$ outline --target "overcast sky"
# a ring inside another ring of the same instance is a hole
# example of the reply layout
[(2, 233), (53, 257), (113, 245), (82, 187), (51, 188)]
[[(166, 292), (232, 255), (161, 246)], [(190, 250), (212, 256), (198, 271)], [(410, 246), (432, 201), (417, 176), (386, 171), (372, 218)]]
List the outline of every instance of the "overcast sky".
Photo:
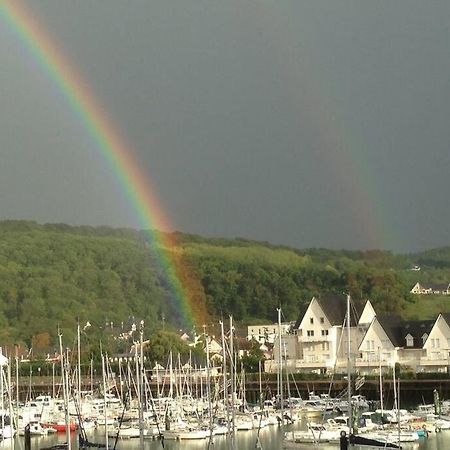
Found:
[[(174, 229), (208, 236), (241, 237), (294, 246), (358, 249), (381, 248), (404, 252), (449, 245), (450, 137), (450, 1), (399, 0), (395, 1), (299, 0), (286, 1), (244, 0), (42, 0), (24, 3), (87, 82), (135, 153)], [(136, 215), (92, 139), (48, 75), (31, 56), (0, 17), (0, 219), (31, 219), (41, 222), (138, 227)]]

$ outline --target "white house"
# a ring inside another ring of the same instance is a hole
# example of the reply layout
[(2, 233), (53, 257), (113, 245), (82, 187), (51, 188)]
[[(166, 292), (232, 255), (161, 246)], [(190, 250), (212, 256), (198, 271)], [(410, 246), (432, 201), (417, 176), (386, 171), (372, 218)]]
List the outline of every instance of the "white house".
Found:
[[(360, 357), (357, 366), (366, 366), (370, 368), (371, 364), (375, 367), (378, 366), (378, 362), (381, 360), (386, 365), (391, 365), (395, 363), (397, 359), (396, 348), (396, 342), (391, 331), (392, 325), (388, 318), (375, 316), (367, 330), (359, 346)], [(394, 324), (398, 318), (393, 317)]]
[(398, 363), (404, 368), (418, 372), (423, 371), (427, 372), (450, 371), (450, 313), (440, 314), (436, 320), (414, 320), (406, 321), (395, 315), (377, 315), (370, 301), (366, 301), (362, 309), (356, 305), (351, 307), (350, 334), (350, 358), (347, 357), (348, 341), (348, 333), (346, 323), (346, 297), (337, 295), (324, 295), (313, 298), (288, 335), (282, 335), (282, 356), (276, 341), (274, 347), (274, 358), (267, 366), (269, 371), (276, 371), (280, 360), (291, 371), (306, 371), (325, 372), (330, 371), (343, 372), (347, 371), (347, 360), (350, 359), (355, 370), (361, 374), (379, 373), (380, 367), (385, 372)]
[[(347, 297), (343, 295), (324, 294), (320, 296), (313, 297), (305, 312), (299, 319), (293, 328), (294, 337), (289, 340), (292, 354), (295, 348), (296, 355), (295, 370), (312, 370), (324, 372), (328, 370), (335, 370), (346, 371), (348, 342), (346, 325)], [(374, 314), (373, 306), (369, 302), (365, 305), (361, 317), (353, 304), (351, 310), (350, 345), (352, 354), (356, 353), (360, 341), (367, 327), (363, 321), (369, 322)], [(273, 353), (276, 355), (276, 345)]]
[(434, 320), (427, 320), (403, 321), (399, 316), (393, 315), (382, 315), (375, 316), (360, 344), (359, 349), (360, 356), (356, 361), (356, 366), (359, 371), (365, 373), (378, 372), (380, 367), (386, 371), (396, 363), (406, 366), (415, 371), (420, 370), (421, 362), (426, 353), (424, 349), (424, 345), (435, 322)]
[[(248, 326), (247, 331), (247, 340), (254, 340), (262, 344), (267, 343), (273, 345), (279, 334), (279, 326), (276, 322), (276, 324), (264, 325), (256, 325)], [(281, 335), (288, 334), (292, 326), (292, 321), (287, 323), (281, 323)]]
[(418, 295), (433, 295), (431, 294), (440, 295), (450, 295), (450, 283), (446, 284), (426, 284), (417, 282), (410, 291), (412, 293)]
[(437, 318), (427, 336), (425, 336), (423, 347), (427, 354), (422, 358), (420, 370), (424, 371), (443, 372), (448, 372), (450, 355), (450, 313), (441, 313)]

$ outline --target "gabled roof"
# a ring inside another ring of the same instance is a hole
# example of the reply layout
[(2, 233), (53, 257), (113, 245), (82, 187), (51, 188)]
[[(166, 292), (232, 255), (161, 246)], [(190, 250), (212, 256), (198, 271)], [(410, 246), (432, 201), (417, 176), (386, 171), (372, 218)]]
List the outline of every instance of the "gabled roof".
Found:
[[(402, 321), (400, 317), (396, 315), (380, 315), (376, 317), (392, 343), (395, 347), (410, 348), (423, 348), (423, 343), (422, 336), (425, 334), (429, 334), (434, 325), (435, 320), (422, 320)], [(413, 346), (406, 346), (406, 335), (413, 337)]]
[(403, 326), (402, 341), (400, 346), (406, 347), (406, 337), (409, 333), (413, 338), (413, 346), (408, 348), (422, 348), (424, 344), (422, 337), (425, 334), (429, 335), (435, 323), (435, 320), (415, 320), (403, 322)]
[(437, 291), (444, 291), (449, 289), (450, 285), (450, 283), (442, 284), (431, 284), (419, 283), (420, 286), (424, 289), (431, 289)]
[(392, 315), (377, 315), (376, 318), (390, 340), (394, 347), (400, 347), (401, 345), (400, 343), (402, 339), (402, 335), (401, 320), (400, 316), (390, 314)]
[[(311, 301), (316, 300), (319, 304), (325, 315), (332, 326), (343, 325), (347, 309), (347, 296), (342, 294), (341, 295), (335, 294), (325, 293), (313, 297)], [(360, 316), (363, 310), (364, 305), (359, 302), (355, 302), (351, 299), (351, 326), (357, 325)], [(298, 317), (292, 329), (295, 330), (299, 329), (301, 323), (311, 303), (310, 303), (301, 307)]]
[(303, 304), (300, 309), (298, 317), (294, 325), (293, 330), (298, 330), (305, 314), (309, 306), (309, 304)]
[(449, 327), (450, 327), (450, 313), (441, 313), (442, 316), (446, 322)]
[(375, 310), (370, 300), (366, 300), (366, 301), (359, 315), (358, 325), (360, 326), (364, 325), (366, 328), (369, 326), (376, 314)]
[[(315, 297), (325, 314), (327, 318), (332, 326), (343, 325), (347, 310), (347, 295), (326, 294), (322, 294), (317, 297)], [(350, 322), (351, 326), (356, 326), (362, 310), (360, 304), (353, 301), (351, 301), (351, 307)]]

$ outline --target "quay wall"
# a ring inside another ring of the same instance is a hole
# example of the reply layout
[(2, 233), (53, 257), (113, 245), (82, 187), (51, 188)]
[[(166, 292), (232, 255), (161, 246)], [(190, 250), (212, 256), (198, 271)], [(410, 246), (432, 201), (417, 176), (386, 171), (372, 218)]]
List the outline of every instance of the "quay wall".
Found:
[[(422, 403), (433, 403), (433, 393), (436, 389), (441, 400), (450, 399), (450, 378), (448, 379), (402, 379), (399, 381), (400, 405), (408, 409)], [(347, 387), (347, 381), (343, 379), (334, 381), (326, 380), (291, 380), (288, 385), (284, 380), (283, 387), (284, 397), (290, 396), (307, 399), (309, 391), (317, 394), (328, 393), (333, 397), (342, 396)], [(19, 399), (23, 401), (41, 394), (58, 394), (61, 390), (61, 383), (52, 381), (51, 377), (40, 376), (42, 377), (24, 378), (19, 379)], [(378, 380), (366, 380), (364, 384), (353, 393), (364, 395), (368, 400), (376, 402), (380, 400), (380, 386)], [(245, 385), (245, 393), (248, 402), (256, 404), (260, 397), (260, 381), (247, 381)], [(386, 407), (392, 407), (394, 399), (394, 385), (392, 380), (384, 380), (383, 385), (383, 398)], [(266, 380), (261, 383), (263, 396), (266, 400), (275, 397), (277, 393), (277, 380)], [(83, 379), (82, 389), (89, 391), (93, 385), (95, 391), (100, 392), (101, 380), (96, 378), (91, 385), (91, 379)], [(157, 384), (152, 382), (149, 384), (154, 396), (157, 391)], [(169, 387), (167, 382), (164, 390), (167, 395)], [(217, 382), (221, 386), (221, 379)]]

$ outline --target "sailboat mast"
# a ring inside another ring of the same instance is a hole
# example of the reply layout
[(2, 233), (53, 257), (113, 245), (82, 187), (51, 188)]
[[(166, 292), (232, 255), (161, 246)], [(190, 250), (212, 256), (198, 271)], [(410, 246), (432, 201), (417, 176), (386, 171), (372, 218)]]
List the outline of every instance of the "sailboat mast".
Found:
[[(19, 417), (19, 407), (18, 409), (19, 401), (19, 368), (18, 363), (19, 365), (18, 356), (18, 348), (16, 345), (15, 352), (15, 366), (16, 386), (16, 425), (18, 429)], [(54, 364), (53, 362), (53, 366), (54, 368)]]
[(350, 296), (351, 295), (347, 294), (347, 318), (346, 322), (347, 328), (347, 384), (348, 402), (349, 424), (349, 434), (352, 434), (353, 428), (353, 415), (351, 399), (351, 394), (352, 396), (351, 389), (351, 340), (350, 317)]
[[(12, 400), (11, 396), (12, 392), (11, 387), (11, 358), (8, 359), (7, 367), (8, 387), (7, 386), (8, 398), (8, 403), (10, 422), (10, 427), (14, 426), (13, 425), (13, 415)], [(14, 432), (12, 431), (10, 436), (11, 442), (11, 448), (13, 448), (14, 444)], [(18, 422), (16, 422), (15, 424), (15, 428), (17, 431), (18, 427)], [(17, 406), (18, 408), (18, 403)]]
[(230, 357), (230, 369), (231, 391), (231, 412), (232, 416), (231, 431), (231, 449), (234, 450), (235, 448), (235, 432), (236, 428), (235, 415), (235, 393), (236, 389), (235, 376), (234, 353), (234, 332), (233, 319), (230, 315), (230, 341), (229, 345)]
[(382, 373), (381, 354), (381, 350), (379, 346), (378, 350), (379, 354), (379, 374), (380, 394), (380, 401), (381, 415), (383, 415), (384, 410), (383, 391), (383, 378)]
[(70, 427), (69, 420), (69, 409), (68, 398), (69, 394), (68, 387), (68, 363), (67, 354), (63, 353), (62, 340), (62, 335), (63, 334), (59, 333), (59, 342), (60, 352), (61, 366), (61, 370), (63, 389), (63, 396), (65, 415), (66, 434), (67, 444), (67, 449), (71, 450), (70, 432), (69, 425)]
[(104, 418), (105, 432), (105, 445), (107, 450), (109, 448), (108, 437), (107, 416), (107, 392), (106, 373), (105, 360), (106, 356), (103, 353), (102, 349), (101, 349), (102, 371), (103, 393)]
[[(400, 410), (399, 405), (398, 394), (396, 376), (396, 364), (394, 360), (393, 369), (393, 377), (394, 397), (394, 405), (396, 409), (397, 416), (398, 436), (398, 442), (400, 442)], [(399, 388), (399, 383), (398, 386)]]
[(281, 426), (283, 423), (284, 418), (283, 391), (282, 368), (282, 340), (281, 317), (281, 308), (277, 308), (278, 316), (278, 327), (279, 347), (278, 370), (278, 374), (279, 392), (278, 390), (279, 395), (281, 410)]
[(81, 361), (80, 340), (80, 325), (78, 321), (77, 328), (77, 399), (79, 407), (81, 408)]
[[(4, 393), (3, 372), (3, 364), (0, 364), (0, 394), (1, 398), (0, 399), (1, 419), (1, 427), (2, 437), (4, 433), (5, 422), (4, 411)], [(0, 347), (0, 355), (2, 355), (2, 351)]]
[(221, 332), (222, 352), (222, 358), (223, 362), (222, 366), (223, 388), (223, 398), (226, 414), (227, 432), (229, 437), (231, 431), (231, 426), (230, 422), (228, 390), (227, 371), (227, 356), (225, 340), (224, 327), (223, 321), (220, 321)]
[(143, 337), (144, 321), (141, 321), (140, 326), (140, 347), (139, 358), (138, 371), (137, 375), (138, 377), (139, 393), (138, 402), (139, 424), (140, 449), (144, 449), (144, 421), (143, 416), (144, 400), (143, 402), (144, 397), (143, 393), (144, 389), (143, 380), (144, 369), (143, 352)]
[(208, 447), (209, 449), (212, 443), (213, 431), (213, 413), (212, 409), (211, 388), (210, 362), (209, 341), (209, 337), (206, 333), (206, 326), (204, 326), (204, 337), (206, 345), (206, 383), (207, 383), (206, 387), (208, 408), (209, 428), (209, 435)]

